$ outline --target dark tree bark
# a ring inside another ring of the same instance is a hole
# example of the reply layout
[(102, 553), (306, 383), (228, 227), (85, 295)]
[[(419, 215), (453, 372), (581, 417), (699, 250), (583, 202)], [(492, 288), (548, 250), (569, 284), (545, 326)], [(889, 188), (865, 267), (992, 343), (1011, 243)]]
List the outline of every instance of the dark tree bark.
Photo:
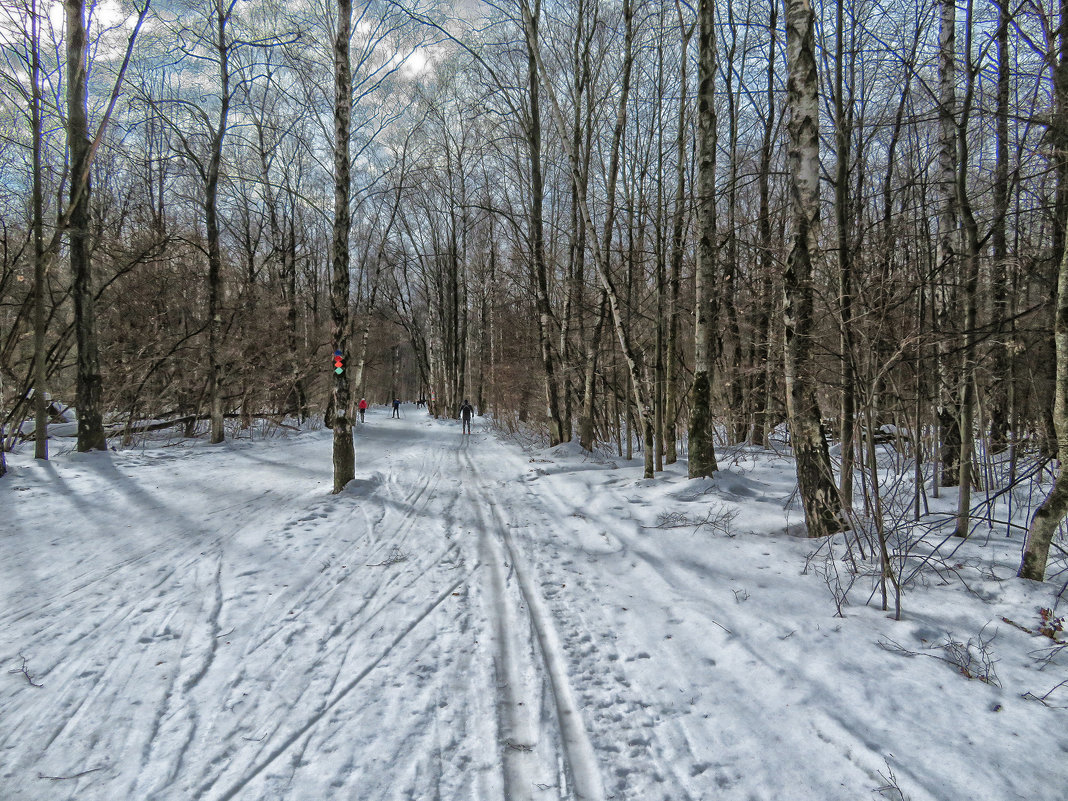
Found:
[(595, 386), (601, 339), (605, 321), (608, 313), (608, 298), (606, 293), (602, 290), (596, 319), (593, 330), (587, 342), (583, 392), (583, 403), (580, 420), (580, 444), (586, 451), (592, 451), (595, 438), (594, 409)]
[[(1068, 0), (1058, 0), (1059, 23), (1056, 27), (1056, 43), (1050, 43), (1051, 48), (1056, 46), (1058, 52), (1049, 54), (1049, 62), (1053, 67), (1053, 115), (1049, 129), (1049, 151), (1056, 180), (1053, 226), (1053, 261), (1059, 260), (1068, 242), (1068, 156)], [(1052, 360), (1042, 359), (1037, 366), (1040, 375), (1037, 425), (1041, 434), (1040, 445), (1046, 456), (1053, 457), (1058, 451), (1056, 428), (1051, 411), (1055, 404), (1055, 399), (1049, 397), (1047, 388), (1054, 387), (1056, 368)], [(1054, 342), (1047, 340), (1044, 344), (1051, 351), (1055, 350)], [(1049, 302), (1051, 307), (1056, 307), (1056, 298), (1051, 296)], [(1052, 286), (1056, 287), (1057, 282), (1053, 281)]]
[(741, 331), (739, 305), (743, 302), (740, 280), (738, 213), (739, 201), (739, 177), (742, 154), (739, 137), (740, 112), (744, 83), (739, 76), (735, 89), (735, 62), (738, 44), (738, 25), (734, 24), (734, 0), (728, 0), (726, 6), (727, 22), (730, 38), (725, 60), (728, 67), (723, 71), (728, 119), (727, 221), (723, 242), (722, 275), (719, 282), (725, 301), (722, 305), (726, 325), (723, 340), (726, 347), (720, 346), (719, 353), (724, 378), (723, 393), (726, 404), (726, 427), (728, 442), (734, 444), (745, 442), (749, 433), (749, 421), (745, 406), (746, 397), (743, 358), (743, 339)]
[(814, 44), (814, 14), (810, 0), (787, 0), (785, 12), (788, 74), (787, 93), (789, 146), (788, 154), (793, 220), (791, 248), (783, 278), (784, 293), (785, 371), (787, 412), (801, 499), (810, 538), (823, 536), (843, 529), (838, 492), (835, 483), (817, 401), (812, 359), (813, 313), (812, 254), (815, 248), (819, 206), (818, 83)]
[(1061, 258), (1058, 276), (1057, 304), (1054, 327), (1056, 375), (1055, 401), (1053, 414), (1058, 444), (1059, 467), (1053, 488), (1041, 507), (1034, 514), (1027, 536), (1024, 553), (1018, 575), (1022, 578), (1040, 581), (1044, 579), (1049, 550), (1054, 536), (1068, 510), (1068, 247)]
[(34, 378), (35, 458), (48, 460), (48, 420), (46, 390), (47, 372), (46, 270), (43, 232), (42, 141), (39, 22), (37, 4), (35, 0), (30, 7), (31, 20), (30, 45), (32, 49), (31, 76), (31, 120), (33, 147), (32, 228), (34, 259)]
[(678, 380), (677, 376), (679, 349), (679, 310), (682, 264), (685, 245), (683, 236), (687, 205), (686, 192), (687, 104), (689, 51), (690, 40), (696, 28), (694, 24), (686, 25), (683, 20), (681, 6), (677, 0), (676, 5), (681, 36), (679, 85), (680, 89), (675, 145), (675, 178), (676, 182), (672, 226), (669, 277), (668, 320), (666, 349), (667, 359), (665, 374), (665, 405), (668, 418), (665, 427), (665, 462), (673, 465), (677, 460), (676, 420), (678, 416)]
[(1006, 0), (998, 0), (999, 16), (997, 34), (997, 89), (995, 119), (995, 178), (993, 186), (993, 212), (991, 243), (993, 263), (991, 279), (993, 323), (1000, 332), (992, 347), (989, 388), (989, 413), (990, 449), (992, 453), (1002, 453), (1008, 446), (1009, 429), (1008, 406), (1008, 384), (1010, 353), (1006, 329), (1008, 315), (1008, 253), (1006, 228), (1009, 200), (1009, 126), (1010, 76), (1009, 29), (1011, 18)]
[(561, 414), (556, 365), (552, 349), (552, 317), (549, 296), (543, 217), (544, 189), (541, 148), (541, 114), (539, 92), (540, 83), (535, 52), (539, 37), (540, 0), (536, 0), (528, 17), (527, 48), (529, 107), (530, 116), (527, 122), (527, 142), (530, 167), (531, 199), (531, 262), (535, 287), (539, 337), (544, 374), (550, 445), (554, 446), (570, 439), (570, 431), (565, 431)]
[(953, 348), (948, 336), (953, 327), (953, 315), (956, 310), (956, 290), (957, 256), (959, 237), (958, 228), (956, 94), (955, 37), (955, 5), (953, 0), (941, 0), (941, 19), (939, 41), (939, 73), (940, 85), (939, 102), (940, 144), (938, 156), (938, 189), (940, 208), (936, 254), (935, 308), (941, 335), (938, 358), (939, 401), (937, 412), (941, 435), (942, 486), (954, 486), (958, 483), (961, 438), (960, 423), (960, 402), (957, 392), (959, 373), (954, 368)]
[(759, 276), (764, 295), (757, 314), (755, 327), (758, 335), (754, 362), (758, 367), (753, 388), (754, 419), (753, 438), (754, 443), (766, 446), (775, 423), (772, 419), (772, 400), (770, 375), (771, 365), (778, 360), (771, 359), (771, 343), (774, 337), (772, 318), (768, 308), (772, 297), (771, 282), (774, 266), (772, 249), (774, 242), (771, 223), (770, 190), (772, 154), (775, 120), (775, 64), (778, 12), (778, 2), (770, 4), (768, 28), (769, 34), (768, 62), (766, 76), (767, 115), (764, 121), (757, 180), (759, 201), (757, 227), (759, 250)]
[(834, 93), (836, 159), (835, 184), (835, 214), (837, 241), (841, 363), (840, 368), (841, 392), (840, 425), (839, 429), (841, 449), (840, 494), (843, 508), (851, 508), (853, 499), (854, 437), (856, 409), (856, 372), (854, 368), (853, 269), (851, 194), (851, 152), (854, 104), (852, 96), (847, 100), (845, 96), (846, 87), (844, 71), (846, 56), (844, 41), (844, 3), (838, 3), (837, 10), (835, 40), (836, 49)]
[(72, 291), (77, 349), (76, 401), (78, 424), (77, 450), (83, 452), (95, 449), (107, 450), (101, 412), (102, 378), (99, 363), (95, 306), (89, 244), (90, 212), (89, 208), (90, 192), (89, 169), (91, 154), (87, 106), (87, 66), (88, 48), (84, 0), (65, 0), (67, 31), (67, 138), (70, 161), (70, 205), (67, 225), (73, 283)]
[(961, 440), (957, 482), (959, 487), (957, 521), (954, 535), (967, 538), (969, 532), (974, 436), (976, 351), (978, 310), (977, 295), (978, 290), (980, 250), (978, 226), (968, 193), (968, 176), (969, 154), (968, 125), (974, 94), (975, 81), (978, 68), (971, 59), (972, 39), (972, 4), (969, 0), (966, 13), (964, 98), (957, 127), (957, 152), (959, 161), (956, 179), (957, 202), (960, 212), (962, 225), (961, 254), (963, 328), (960, 384), (956, 394), (960, 401), (959, 431)]
[(718, 469), (714, 448), (714, 423), (711, 412), (714, 342), (718, 314), (715, 275), (717, 253), (715, 189), (716, 149), (715, 76), (716, 67), (715, 8), (714, 0), (701, 0), (699, 7), (698, 143), (698, 172), (695, 186), (698, 238), (695, 294), (695, 366), (691, 397), (688, 474), (690, 478), (710, 476)]
[[(331, 290), (332, 338), (334, 352), (341, 352), (346, 364), (349, 356), (349, 247), (351, 166), (349, 149), (352, 106), (352, 79), (350, 59), (350, 42), (352, 9), (351, 0), (338, 0), (337, 15), (337, 30), (333, 44), (335, 91), (334, 118), (334, 212), (332, 240), (332, 273)], [(333, 408), (333, 493), (339, 493), (355, 476), (355, 453), (351, 421), (348, 416), (350, 390), (347, 370), (334, 373), (332, 402)]]
[(226, 28), (237, 0), (230, 0), (229, 5), (224, 8), (224, 0), (215, 0), (215, 43), (219, 57), (220, 103), (219, 116), (212, 134), (211, 152), (204, 177), (205, 181), (204, 207), (208, 258), (208, 348), (209, 366), (208, 389), (210, 405), (210, 443), (216, 444), (224, 441), (223, 408), (223, 367), (221, 358), (223, 282), (218, 210), (218, 187), (231, 98), (230, 77), (230, 45)]

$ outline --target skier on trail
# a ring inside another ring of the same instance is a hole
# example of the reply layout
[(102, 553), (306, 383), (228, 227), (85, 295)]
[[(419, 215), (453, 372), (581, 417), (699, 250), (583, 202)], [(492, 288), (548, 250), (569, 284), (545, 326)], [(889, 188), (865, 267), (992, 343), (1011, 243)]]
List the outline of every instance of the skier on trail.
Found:
[(392, 412), (391, 419), (396, 418), (400, 418), (400, 401), (398, 398), (394, 398), (392, 402)]
[(368, 406), (367, 402), (365, 398), (361, 398), (358, 405), (360, 421), (361, 423), (365, 422), (365, 414)]
[(473, 412), (473, 408), (468, 399), (465, 398), (460, 408), (460, 413), (459, 415), (462, 422), (462, 433), (470, 435), (471, 433), (471, 420)]

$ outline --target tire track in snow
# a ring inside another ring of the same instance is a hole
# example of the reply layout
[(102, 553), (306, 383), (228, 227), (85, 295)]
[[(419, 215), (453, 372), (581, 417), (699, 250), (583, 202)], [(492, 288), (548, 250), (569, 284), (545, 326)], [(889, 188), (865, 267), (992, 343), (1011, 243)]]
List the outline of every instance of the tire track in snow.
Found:
[[(516, 577), (519, 591), (537, 641), (538, 650), (550, 682), (555, 715), (560, 731), (564, 772), (576, 796), (587, 801), (605, 801), (605, 792), (599, 766), (568, 676), (566, 656), (543, 600), (535, 587), (515, 545), (505, 519), (469, 453), (463, 454), (469, 470), (475, 477), (482, 504), (489, 512), (500, 534), (498, 539), (490, 535), (486, 526), (482, 526), (492, 554), (496, 540), (498, 550), (503, 547)], [(501, 559), (495, 559), (496, 573), (491, 579), (495, 585), (500, 583)], [(507, 670), (514, 670), (514, 658), (510, 667), (506, 665), (512, 656), (506, 651), (501, 654)], [(498, 628), (508, 625), (508, 615), (497, 617)], [(499, 606), (504, 607), (503, 587), (494, 587), (502, 591), (497, 595)], [(508, 643), (510, 638), (506, 635), (503, 642)]]

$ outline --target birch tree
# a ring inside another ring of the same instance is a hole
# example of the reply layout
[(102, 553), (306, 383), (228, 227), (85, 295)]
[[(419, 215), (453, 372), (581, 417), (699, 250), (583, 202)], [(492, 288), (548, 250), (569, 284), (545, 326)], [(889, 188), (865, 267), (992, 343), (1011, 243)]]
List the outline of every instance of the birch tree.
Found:
[(819, 208), (818, 83), (814, 44), (814, 16), (811, 0), (786, 0), (785, 12), (787, 63), (788, 158), (793, 226), (788, 260), (783, 275), (786, 406), (801, 499), (810, 538), (835, 533), (843, 528), (838, 497), (818, 405), (812, 359), (814, 290), (812, 257), (815, 250)]
[(698, 233), (695, 308), (696, 317), (694, 378), (690, 396), (691, 404), (689, 435), (690, 450), (688, 471), (690, 478), (710, 476), (718, 469), (714, 448), (715, 433), (711, 407), (717, 319), (716, 262), (717, 257), (715, 183), (717, 141), (716, 136), (715, 87), (716, 56), (714, 0), (701, 0), (698, 11), (699, 20), (698, 47), (699, 72), (698, 77), (698, 172), (695, 185)]
[(1053, 417), (1057, 437), (1059, 466), (1053, 487), (1044, 502), (1034, 514), (1027, 534), (1022, 561), (1018, 573), (1018, 577), (1039, 581), (1044, 579), (1050, 546), (1054, 536), (1068, 512), (1068, 246), (1061, 257), (1058, 275), (1057, 306), (1055, 312), (1054, 334), (1056, 358), (1056, 384)]

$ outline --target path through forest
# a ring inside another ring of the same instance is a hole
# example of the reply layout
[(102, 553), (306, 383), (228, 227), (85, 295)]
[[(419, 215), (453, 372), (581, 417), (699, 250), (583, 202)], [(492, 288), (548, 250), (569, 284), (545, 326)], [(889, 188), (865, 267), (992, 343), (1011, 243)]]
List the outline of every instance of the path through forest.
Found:
[[(875, 628), (912, 643), (936, 635), (943, 623), (924, 608), (899, 625), (869, 607), (838, 620), (819, 580), (799, 573), (811, 544), (786, 535), (791, 519), (789, 466), (737, 463), (714, 482), (641, 481), (639, 468), (619, 468), (570, 449), (528, 453), (476, 424), (474, 436), (417, 412), (397, 421), (376, 408), (357, 432), (357, 480), (341, 495), (330, 496), (329, 432), (307, 432), (284, 439), (62, 456), (47, 464), (20, 462), (0, 491), (2, 561), (0, 796), (5, 799), (309, 799), (588, 799), (855, 799), (872, 797), (890, 766), (912, 799), (1048, 797), (1033, 778), (1068, 751), (1063, 716), (997, 688), (964, 680), (933, 660), (909, 660), (877, 648)], [(739, 508), (735, 537), (653, 527), (659, 512), (718, 500)], [(1026, 590), (996, 586), (1004, 603), (1029, 608)], [(965, 598), (953, 614), (959, 619), (986, 614), (979, 600)]]

